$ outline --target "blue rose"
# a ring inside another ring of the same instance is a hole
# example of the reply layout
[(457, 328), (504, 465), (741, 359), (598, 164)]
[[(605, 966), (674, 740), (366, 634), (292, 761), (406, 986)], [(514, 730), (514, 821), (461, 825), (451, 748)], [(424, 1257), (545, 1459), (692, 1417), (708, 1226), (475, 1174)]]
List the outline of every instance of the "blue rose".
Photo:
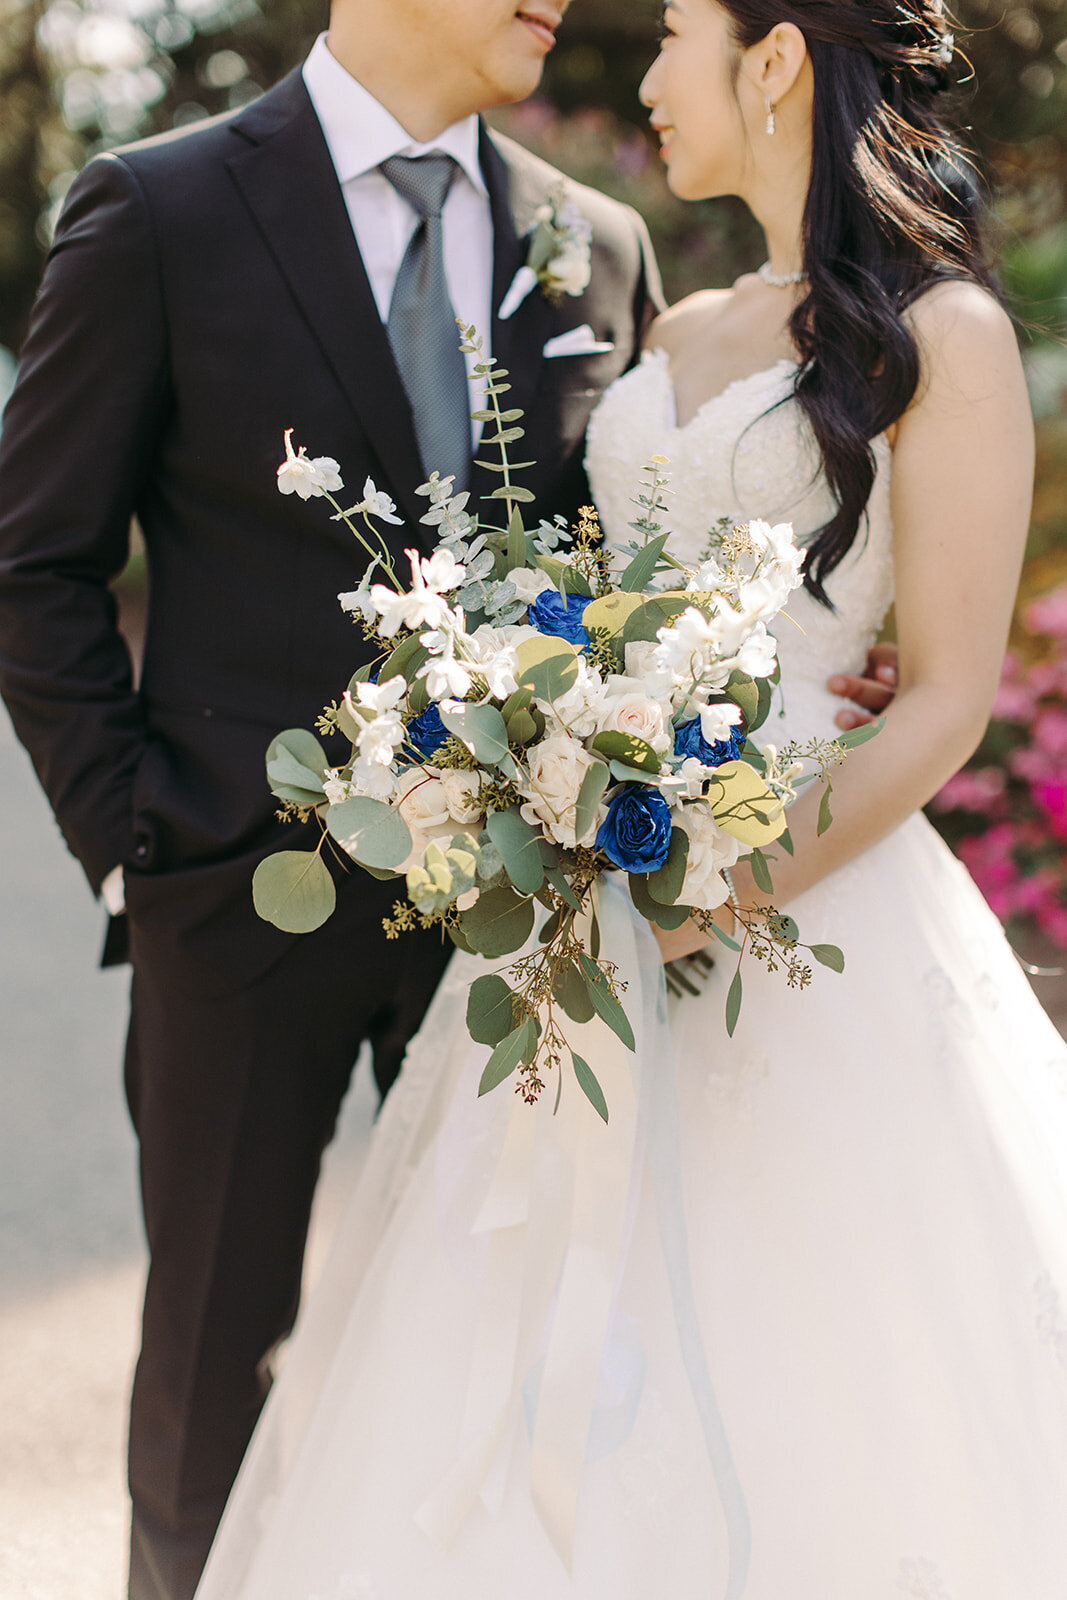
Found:
[(586, 647), (590, 642), (582, 621), (585, 610), (591, 602), (590, 597), (569, 593), (565, 602), (556, 589), (549, 589), (542, 592), (528, 608), (529, 622), (542, 634), (560, 637), (577, 646)]
[(448, 734), (442, 722), (438, 705), (432, 702), (423, 712), (409, 722), (406, 729), (406, 748), (413, 748), (423, 760), (431, 760), (447, 741)]
[(597, 833), (596, 844), (616, 866), (628, 872), (647, 873), (656, 871), (666, 863), (672, 830), (671, 809), (658, 789), (643, 784), (625, 784), (609, 803), (607, 816)]
[(710, 744), (703, 737), (700, 718), (698, 717), (679, 725), (675, 731), (675, 754), (681, 759), (694, 757), (707, 767), (717, 766), (725, 762), (740, 759), (746, 735), (738, 728), (726, 739)]

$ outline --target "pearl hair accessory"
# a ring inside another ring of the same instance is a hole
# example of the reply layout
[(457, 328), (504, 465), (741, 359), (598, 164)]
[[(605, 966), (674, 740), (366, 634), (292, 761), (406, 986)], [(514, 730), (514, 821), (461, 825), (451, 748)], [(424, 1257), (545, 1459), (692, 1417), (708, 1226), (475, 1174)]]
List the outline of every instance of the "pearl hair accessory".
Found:
[(765, 103), (767, 115), (766, 122), (766, 132), (768, 136), (774, 136), (776, 129), (776, 123), (775, 114), (776, 108), (775, 104), (771, 101), (769, 96), (765, 96)]
[(804, 281), (805, 274), (802, 270), (780, 275), (773, 272), (769, 261), (762, 264), (757, 270), (757, 276), (766, 284), (775, 288), (784, 288), (792, 286)]

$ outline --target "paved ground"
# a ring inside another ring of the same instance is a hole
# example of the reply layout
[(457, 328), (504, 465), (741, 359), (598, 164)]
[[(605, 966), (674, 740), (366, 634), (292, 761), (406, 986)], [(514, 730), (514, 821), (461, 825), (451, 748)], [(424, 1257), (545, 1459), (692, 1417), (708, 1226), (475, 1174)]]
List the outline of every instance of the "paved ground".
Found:
[[(135, 1189), (135, 1150), (120, 1091), (127, 972), (95, 970), (103, 924), (78, 868), (64, 849), (5, 715), (0, 708), (0, 787), (5, 825), (0, 842), (0, 1600), (120, 1600), (125, 1568), (124, 1411), (134, 1356), (144, 1258)], [(364, 1145), (374, 1099), (365, 1070), (358, 1077), (325, 1180), (314, 1259), (320, 1259), (338, 1202)]]
[[(78, 870), (59, 840), (26, 762), (0, 710), (0, 787), (6, 824), (0, 842), (0, 1600), (120, 1600), (124, 1572), (125, 1510), (122, 1457), (125, 1401), (136, 1345), (143, 1253), (136, 1203), (134, 1147), (122, 1104), (120, 1068), (126, 973), (95, 970), (102, 921)], [(312, 1265), (321, 1258), (337, 1207), (364, 1147), (374, 1099), (365, 1067), (358, 1076), (325, 1178)], [(1045, 986), (1042, 996), (1067, 1020), (1063, 985)]]

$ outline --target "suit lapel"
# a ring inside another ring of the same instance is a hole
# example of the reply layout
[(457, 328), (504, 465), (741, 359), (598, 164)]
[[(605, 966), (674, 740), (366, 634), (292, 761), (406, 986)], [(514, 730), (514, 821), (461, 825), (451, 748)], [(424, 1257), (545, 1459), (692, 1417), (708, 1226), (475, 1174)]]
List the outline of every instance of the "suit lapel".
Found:
[[(284, 275), (301, 312), (358, 419), (382, 467), (385, 483), (414, 529), (426, 506), (413, 492), (423, 476), (409, 408), (354, 234), (336, 173), (301, 74), (297, 70), (231, 125), (247, 145), (227, 162), (239, 190)], [(313, 453), (318, 441), (306, 441)]]
[[(512, 390), (506, 397), (506, 408), (520, 408), (528, 412), (541, 370), (543, 346), (550, 327), (551, 310), (543, 294), (536, 288), (509, 320), (501, 321), (497, 312), (519, 268), (525, 264), (529, 233), (534, 223), (535, 212), (548, 196), (544, 184), (518, 161), (508, 159), (509, 147), (499, 142), (482, 125), (479, 155), (490, 201), (494, 240), (492, 352), (499, 366), (507, 369)], [(484, 497), (500, 484), (499, 476), (475, 465), (472, 477), (472, 498)], [(519, 441), (520, 459), (528, 459), (527, 440)], [(479, 456), (488, 451), (491, 460), (497, 457), (492, 447), (484, 447)]]

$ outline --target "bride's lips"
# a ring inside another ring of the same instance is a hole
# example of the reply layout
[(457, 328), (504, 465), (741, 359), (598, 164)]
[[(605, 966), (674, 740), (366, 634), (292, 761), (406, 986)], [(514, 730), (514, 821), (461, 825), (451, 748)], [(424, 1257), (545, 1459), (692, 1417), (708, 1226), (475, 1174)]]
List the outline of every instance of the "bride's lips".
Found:
[(562, 16), (557, 12), (542, 10), (532, 7), (517, 10), (516, 16), (547, 49), (552, 49), (556, 42), (556, 32), (562, 20)]

